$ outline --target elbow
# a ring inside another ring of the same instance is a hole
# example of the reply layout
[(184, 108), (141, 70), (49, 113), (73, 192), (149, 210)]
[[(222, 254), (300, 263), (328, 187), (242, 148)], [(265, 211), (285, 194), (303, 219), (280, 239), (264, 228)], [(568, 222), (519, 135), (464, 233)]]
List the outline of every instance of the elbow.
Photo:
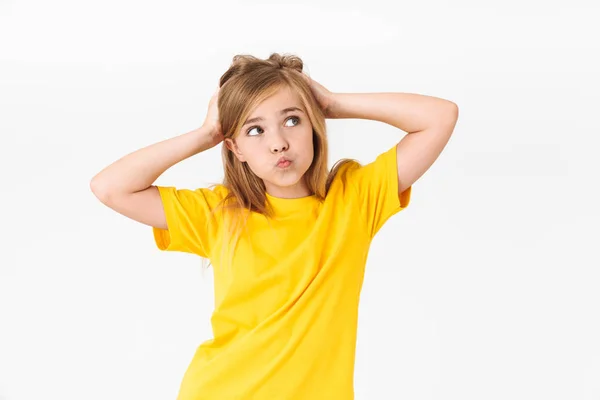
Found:
[(444, 115), (443, 119), (443, 123), (452, 125), (454, 127), (458, 119), (459, 115), (459, 109), (456, 103), (451, 102), (450, 101), (447, 108), (443, 114)]
[(98, 200), (105, 204), (108, 202), (109, 192), (105, 184), (95, 176), (90, 181), (89, 186), (91, 191)]
[(455, 120), (458, 119), (459, 111), (458, 105), (456, 103), (449, 101), (448, 102), (448, 113), (450, 118)]

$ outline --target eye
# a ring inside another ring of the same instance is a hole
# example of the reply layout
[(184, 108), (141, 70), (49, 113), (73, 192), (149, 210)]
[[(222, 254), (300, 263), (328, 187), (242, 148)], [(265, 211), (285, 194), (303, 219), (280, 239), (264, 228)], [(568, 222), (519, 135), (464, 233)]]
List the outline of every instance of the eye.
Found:
[(253, 131), (255, 129), (259, 129), (261, 132), (259, 133), (262, 133), (263, 130), (262, 129), (260, 126), (253, 126), (249, 128), (246, 133), (249, 136), (255, 136), (258, 134), (252, 134), (251, 131)]
[[(256, 136), (265, 132), (264, 131), (260, 126), (251, 126), (245, 133), (249, 136)], [(300, 118), (296, 116), (290, 116), (286, 121), (294, 120), (298, 121), (293, 125), (290, 126), (295, 126), (299, 124), (300, 122)], [(250, 133), (255, 129), (260, 130), (256, 132), (258, 133)]]
[(293, 125), (292, 126), (298, 125), (300, 122), (300, 118), (296, 116), (291, 116), (286, 122), (293, 119), (297, 120), (297, 122)]

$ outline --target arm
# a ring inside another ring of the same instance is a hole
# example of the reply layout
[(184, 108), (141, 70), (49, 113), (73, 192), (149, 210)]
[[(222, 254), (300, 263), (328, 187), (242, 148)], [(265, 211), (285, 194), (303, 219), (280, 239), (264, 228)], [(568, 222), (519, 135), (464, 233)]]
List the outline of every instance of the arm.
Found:
[(95, 196), (104, 204), (121, 214), (144, 224), (158, 228), (167, 229), (166, 218), (158, 189), (151, 184), (167, 169), (179, 162), (214, 146), (218, 141), (214, 139), (214, 131), (203, 125), (202, 127), (184, 134), (145, 147), (127, 155), (109, 165), (92, 178), (90, 187)]
[(327, 113), (329, 118), (351, 118), (375, 120), (389, 124), (408, 133), (397, 145), (398, 189), (399, 194), (408, 188), (424, 174), (438, 157), (449, 140), (458, 118), (458, 108), (456, 104), (450, 101), (439, 98), (417, 94), (405, 93), (331, 93)]
[(219, 122), (218, 106), (219, 88), (210, 99), (206, 118), (201, 127), (184, 134), (151, 145), (129, 154), (109, 165), (92, 178), (90, 187), (95, 196), (104, 204), (116, 211), (134, 220), (156, 228), (168, 229), (165, 212), (159, 190), (153, 183), (166, 170), (177, 163), (216, 145), (224, 139)]

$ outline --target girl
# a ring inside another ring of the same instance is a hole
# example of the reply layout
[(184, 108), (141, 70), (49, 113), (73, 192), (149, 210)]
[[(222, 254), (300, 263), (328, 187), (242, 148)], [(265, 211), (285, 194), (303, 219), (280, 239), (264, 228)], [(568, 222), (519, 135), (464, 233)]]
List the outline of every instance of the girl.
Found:
[[(91, 189), (101, 202), (123, 215), (152, 227), (155, 243), (160, 250), (191, 252), (211, 261), (214, 270), (215, 308), (211, 319), (214, 338), (199, 346), (180, 385), (178, 400), (223, 399), (354, 399), (353, 381), (359, 298), (370, 242), (388, 218), (409, 206), (412, 184), (433, 164), (450, 138), (458, 118), (458, 107), (452, 102), (434, 97), (404, 93), (332, 93), (303, 73), (303, 62), (297, 56), (273, 54), (266, 60), (247, 55), (235, 56), (229, 69), (221, 76), (219, 88), (209, 103), (207, 117), (200, 128), (131, 153), (105, 168), (91, 180)], [(353, 160), (342, 160), (328, 173), (326, 118), (361, 118), (385, 122), (409, 133), (395, 146), (380, 154), (373, 162), (363, 166)], [(194, 190), (152, 185), (158, 177), (171, 166), (222, 142), (222, 151), (225, 175), (223, 184)]]

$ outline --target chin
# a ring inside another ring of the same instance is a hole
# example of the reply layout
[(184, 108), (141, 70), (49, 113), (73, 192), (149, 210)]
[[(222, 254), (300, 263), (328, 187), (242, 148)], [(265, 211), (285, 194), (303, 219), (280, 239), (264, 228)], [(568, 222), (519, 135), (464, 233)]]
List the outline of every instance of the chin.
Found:
[(303, 168), (301, 171), (295, 169), (291, 169), (289, 170), (277, 171), (274, 173), (266, 174), (262, 177), (263, 181), (266, 181), (273, 185), (277, 186), (281, 188), (288, 188), (303, 184), (302, 180), (305, 172)]
[(289, 174), (289, 175), (281, 177), (277, 177), (272, 179), (268, 179), (269, 183), (276, 186), (284, 188), (285, 187), (292, 187), (297, 185), (301, 183), (301, 180), (302, 176), (298, 176), (297, 174)]

